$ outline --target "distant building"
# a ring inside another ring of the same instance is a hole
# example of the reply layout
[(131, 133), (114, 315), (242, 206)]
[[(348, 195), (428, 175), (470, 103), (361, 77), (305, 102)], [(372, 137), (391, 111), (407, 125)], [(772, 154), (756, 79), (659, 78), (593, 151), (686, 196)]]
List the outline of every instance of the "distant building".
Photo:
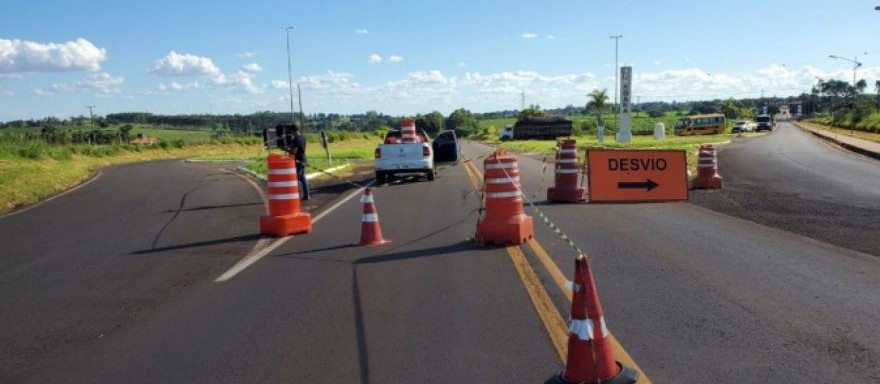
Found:
[(130, 141), (130, 144), (145, 146), (143, 145), (149, 146), (154, 144), (159, 138), (155, 137), (150, 137), (141, 133), (138, 133), (136, 138)]

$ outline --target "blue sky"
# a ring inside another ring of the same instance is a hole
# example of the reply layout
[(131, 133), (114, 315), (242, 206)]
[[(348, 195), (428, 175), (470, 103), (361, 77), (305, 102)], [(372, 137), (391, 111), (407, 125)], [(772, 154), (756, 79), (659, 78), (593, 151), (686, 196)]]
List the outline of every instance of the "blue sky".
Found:
[(550, 107), (584, 104), (589, 90), (607, 87), (613, 95), (614, 43), (608, 36), (620, 34), (620, 64), (633, 65), (634, 95), (640, 101), (679, 101), (734, 97), (785, 96), (808, 91), (817, 78), (852, 80), (852, 64), (827, 58), (829, 54), (854, 57), (864, 64), (857, 73), (871, 84), (880, 77), (880, 11), (873, 10), (880, 0), (815, 1), (803, 0), (715, 2), (703, 1), (602, 1), (580, 0), (517, 1), (336, 1), (332, 2), (132, 1), (91, 1), (87, 3), (34, 0), (4, 3), (0, 19), (0, 121), (50, 116), (67, 117), (87, 114), (86, 105), (97, 105), (96, 114), (133, 111), (160, 113), (244, 113), (289, 110), (284, 25), (290, 25), (294, 83), (300, 83), (305, 113), (331, 112), (358, 113), (373, 109), (398, 116), (466, 108), (476, 112), (519, 108), (522, 91), (527, 103)]

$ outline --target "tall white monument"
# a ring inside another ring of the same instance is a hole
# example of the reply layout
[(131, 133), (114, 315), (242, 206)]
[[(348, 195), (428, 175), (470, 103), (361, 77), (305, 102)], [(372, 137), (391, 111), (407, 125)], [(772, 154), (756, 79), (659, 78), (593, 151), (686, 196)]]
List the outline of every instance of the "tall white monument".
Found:
[(619, 111), (619, 129), (616, 138), (618, 143), (630, 143), (632, 138), (632, 124), (631, 115), (632, 107), (631, 103), (632, 89), (632, 68), (629, 66), (624, 66), (620, 68), (620, 91), (621, 97)]

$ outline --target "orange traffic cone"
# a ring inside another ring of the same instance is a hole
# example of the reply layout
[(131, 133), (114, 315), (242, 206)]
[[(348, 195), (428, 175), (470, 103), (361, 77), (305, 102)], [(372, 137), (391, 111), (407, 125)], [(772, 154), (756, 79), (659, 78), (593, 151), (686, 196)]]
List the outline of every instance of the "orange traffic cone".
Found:
[(625, 366), (615, 360), (611, 348), (611, 342), (602, 311), (589, 263), (583, 254), (576, 258), (574, 278), (567, 360), (565, 369), (547, 380), (545, 384), (595, 383), (620, 384), (637, 383), (639, 372)]
[(379, 222), (378, 216), (374, 202), (371, 188), (366, 188), (363, 196), (361, 200), (364, 204), (361, 229), (361, 237), (359, 245), (365, 245), (369, 246), (380, 245), (390, 241), (383, 239)]

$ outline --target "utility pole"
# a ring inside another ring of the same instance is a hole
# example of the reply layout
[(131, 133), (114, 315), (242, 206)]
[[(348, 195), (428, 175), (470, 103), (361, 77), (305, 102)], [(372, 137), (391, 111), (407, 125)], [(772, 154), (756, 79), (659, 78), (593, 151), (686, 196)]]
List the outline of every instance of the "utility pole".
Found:
[(618, 98), (619, 88), (618, 84), (619, 72), (618, 50), (619, 46), (619, 39), (623, 37), (623, 35), (613, 35), (609, 37), (615, 40), (615, 65), (614, 72), (615, 76), (614, 87), (614, 108), (617, 110), (612, 114), (615, 120), (615, 124), (619, 130), (618, 114), (620, 113), (620, 109), (618, 103)]
[(523, 91), (521, 91), (521, 111), (526, 109), (526, 105), (525, 92)]
[[(95, 129), (94, 126), (94, 108), (96, 108), (96, 106), (92, 105), (88, 105), (84, 107), (88, 109), (89, 109), (90, 117), (90, 127), (93, 131)], [(89, 140), (89, 145), (91, 145), (91, 140)]]
[(287, 48), (287, 62), (289, 82), (290, 114), (291, 112), (291, 121), (294, 125), (296, 121), (295, 117), (293, 97), (292, 76), (292, 69), (290, 49), (290, 44), (289, 31), (296, 28), (292, 26), (284, 26), (280, 28), (285, 30), (286, 34)]
[(303, 134), (305, 134), (304, 115), (302, 104), (302, 100), (301, 93), (300, 85), (298, 82), (297, 86), (298, 100), (300, 115), (300, 124), (302, 131)]

